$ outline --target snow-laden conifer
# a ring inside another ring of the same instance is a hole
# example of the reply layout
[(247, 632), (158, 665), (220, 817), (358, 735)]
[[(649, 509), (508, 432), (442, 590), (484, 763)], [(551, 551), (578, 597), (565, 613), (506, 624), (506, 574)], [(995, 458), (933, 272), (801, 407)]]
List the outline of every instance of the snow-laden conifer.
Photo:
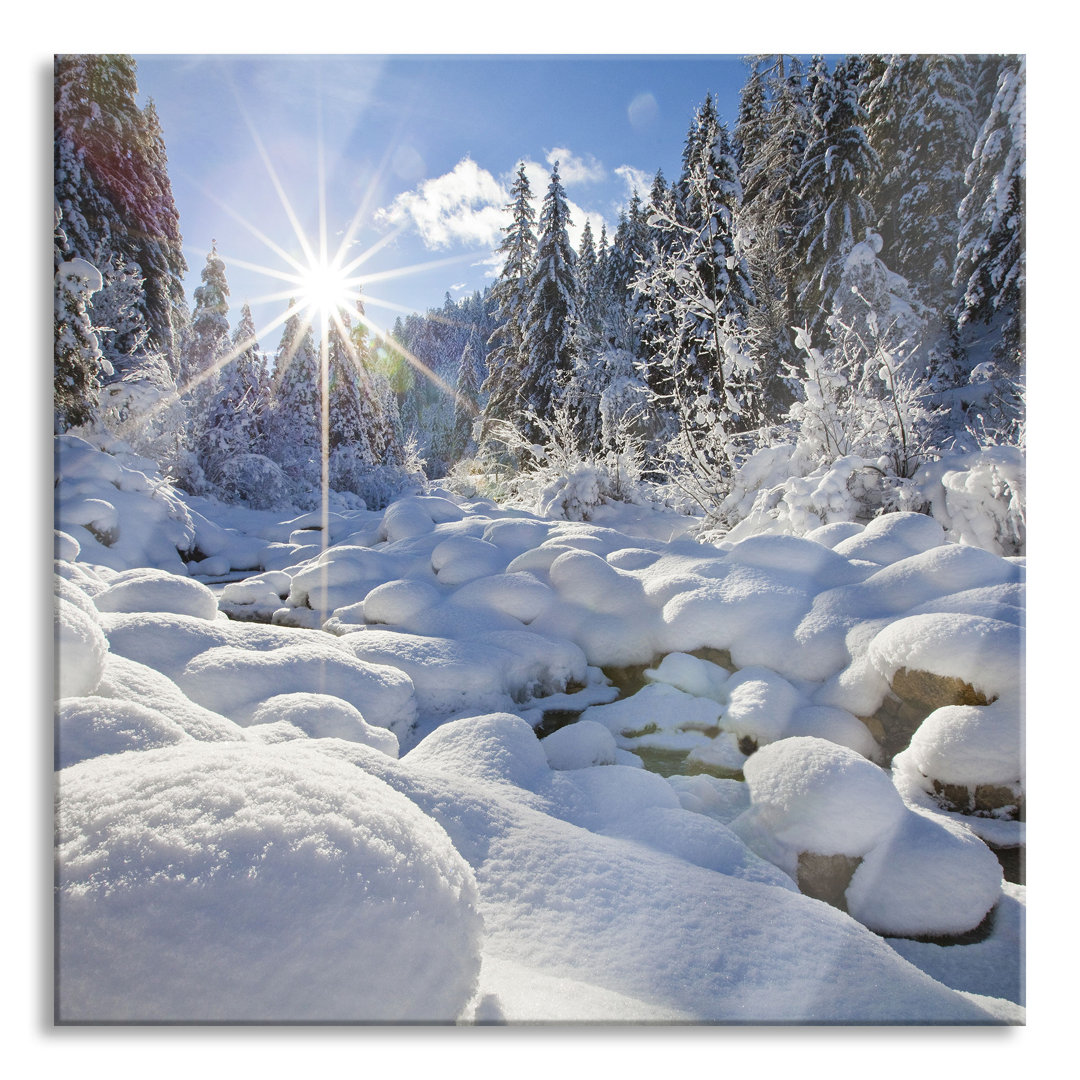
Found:
[(54, 426), (57, 433), (93, 420), (98, 401), (98, 393), (102, 376), (111, 373), (111, 366), (102, 354), (97, 334), (90, 316), (91, 297), (102, 288), (103, 280), (99, 269), (82, 259), (63, 259), (62, 254), (66, 245), (61, 223), (60, 206), (54, 207)]
[(801, 263), (802, 284), (798, 296), (811, 329), (819, 331), (827, 315), (828, 300), (836, 290), (849, 251), (863, 239), (866, 228), (873, 225), (873, 211), (863, 192), (880, 165), (865, 133), (866, 114), (859, 100), (858, 84), (841, 61), (830, 74), (821, 58), (816, 59), (811, 72), (811, 95), (812, 133), (798, 178), (801, 196), (805, 200), (807, 218), (797, 239)]
[(576, 356), (577, 290), (574, 254), (567, 231), (570, 221), (566, 198), (556, 162), (542, 207), (538, 225), (539, 231), (535, 262), (529, 283), (529, 300), (524, 319), (523, 351), (524, 355), (520, 394), (521, 412), (547, 419), (572, 375)]
[(959, 307), (959, 323), (999, 321), (1003, 338), (999, 356), (1014, 366), (1022, 364), (1024, 353), (1023, 309), (1026, 274), (1025, 241), (1026, 123), (1025, 103), (1026, 60), (1023, 56), (1006, 58), (1002, 63), (995, 98), (978, 136), (966, 174), (967, 192), (960, 207), (960, 229), (954, 282), (962, 292)]
[(511, 191), (512, 201), (506, 208), (513, 218), (504, 229), (504, 237), (496, 254), (503, 256), (503, 267), (490, 295), (496, 310), (497, 325), (489, 340), (488, 377), (484, 385), (484, 392), (487, 398), (484, 419), (510, 419), (519, 406), (524, 359), (523, 350), (524, 328), (530, 293), (530, 284), (536, 248), (536, 239), (533, 229), (536, 218), (532, 205), (532, 194), (523, 162), (521, 162)]

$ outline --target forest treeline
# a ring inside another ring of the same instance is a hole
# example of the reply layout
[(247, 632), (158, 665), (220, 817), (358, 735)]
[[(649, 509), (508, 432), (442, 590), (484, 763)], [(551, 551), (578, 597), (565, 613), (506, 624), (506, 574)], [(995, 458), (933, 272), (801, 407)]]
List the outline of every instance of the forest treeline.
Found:
[(657, 174), (648, 192), (634, 192), (611, 236), (586, 224), (576, 248), (571, 243), (568, 203), (556, 163), (539, 207), (522, 163), (511, 188), (498, 277), (488, 290), (396, 322), (391, 335), (378, 335), (359, 304), (330, 333), (325, 434), (318, 345), (302, 312), (290, 316), (274, 357), (260, 351), (249, 309), (230, 330), (226, 266), (212, 247), (189, 309), (183, 294), (185, 264), (161, 128), (152, 102), (139, 109), (133, 57), (57, 56), (55, 113), (56, 429), (105, 431), (152, 459), (183, 489), (253, 505), (305, 505), (317, 497), (326, 440), (330, 488), (379, 506), (423, 473), (485, 494), (512, 495), (523, 477), (539, 478), (553, 508), (577, 517), (603, 498), (637, 498), (646, 485), (668, 502), (694, 506), (719, 525), (738, 520), (768, 478), (836, 473), (875, 510), (899, 505), (917, 469), (948, 454), (1024, 445), (1024, 308), (1025, 60), (1013, 55), (851, 55), (833, 64), (784, 56), (749, 57), (737, 118), (726, 124), (708, 93), (691, 118), (677, 178)]

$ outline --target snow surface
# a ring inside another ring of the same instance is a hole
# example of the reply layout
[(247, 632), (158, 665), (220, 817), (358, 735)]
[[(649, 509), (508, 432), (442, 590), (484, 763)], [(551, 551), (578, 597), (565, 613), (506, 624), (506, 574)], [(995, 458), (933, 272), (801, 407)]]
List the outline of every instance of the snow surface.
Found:
[[(419, 1019), (470, 1022), (625, 1019), (962, 1023), (1018, 1022), (1021, 960), (1015, 932), (1017, 897), (979, 836), (1022, 838), (1023, 823), (969, 817), (937, 808), (925, 787), (935, 772), (972, 782), (1022, 782), (1023, 563), (952, 541), (938, 521), (909, 513), (824, 526), (808, 537), (765, 535), (711, 545), (688, 540), (684, 518), (608, 506), (594, 523), (550, 520), (439, 494), (402, 498), (383, 511), (343, 510), (320, 532), (316, 515), (293, 519), (181, 497), (159, 478), (70, 436), (58, 440), (58, 529), (55, 540), (60, 1009), (65, 1018)], [(936, 710), (890, 769), (867, 724), (901, 667), (965, 679), (996, 703)], [(796, 862), (800, 850), (860, 857), (843, 912), (798, 893)], [(912, 936), (965, 932), (992, 911), (992, 931), (967, 965), (958, 945), (943, 964), (922, 948), (901, 953), (871, 931)], [(648, 749), (724, 774), (661, 776), (640, 766)], [(539, 741), (532, 727), (550, 709), (580, 711), (581, 720)], [(600, 668), (636, 665), (640, 689), (618, 693)], [(245, 580), (207, 586), (208, 562)], [(990, 954), (997, 977), (978, 974)]]

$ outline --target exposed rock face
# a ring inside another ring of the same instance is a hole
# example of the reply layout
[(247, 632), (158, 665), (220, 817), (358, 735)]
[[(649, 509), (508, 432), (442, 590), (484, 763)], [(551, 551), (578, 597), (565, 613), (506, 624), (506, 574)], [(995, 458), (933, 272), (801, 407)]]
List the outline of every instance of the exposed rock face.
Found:
[(928, 672), (901, 668), (894, 675), (891, 684), (892, 693), (874, 716), (863, 719), (881, 743), (886, 761), (890, 761), (896, 754), (907, 748), (915, 732), (929, 714), (939, 708), (950, 705), (986, 705), (990, 703), (985, 695), (958, 677), (936, 675)]
[(823, 901), (847, 913), (845, 892), (855, 871), (862, 862), (862, 858), (843, 855), (826, 855), (804, 851), (799, 854), (797, 884), (803, 894)]
[(1023, 820), (1024, 810), (1024, 796), (1020, 786), (982, 784), (972, 789), (965, 785), (944, 783), (934, 778), (932, 782), (936, 800), (945, 809), (964, 814), (991, 814), (1012, 820)]

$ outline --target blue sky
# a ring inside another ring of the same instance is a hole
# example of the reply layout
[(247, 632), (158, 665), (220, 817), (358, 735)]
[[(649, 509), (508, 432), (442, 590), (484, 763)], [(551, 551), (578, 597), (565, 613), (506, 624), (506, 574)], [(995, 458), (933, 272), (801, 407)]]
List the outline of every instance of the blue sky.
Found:
[[(553, 161), (558, 159), (578, 235), (588, 215), (597, 234), (602, 220), (612, 232), (635, 180), (647, 189), (658, 167), (670, 181), (677, 176), (687, 127), (707, 92), (717, 96), (721, 116), (733, 126), (747, 69), (740, 56), (315, 56), (169, 56), (136, 54), (141, 101), (153, 97), (161, 119), (188, 264), (187, 292), (190, 303), (212, 239), (227, 264), (234, 326), (242, 301), (250, 302), (259, 328), (283, 313), (287, 299), (262, 299), (291, 287), (268, 272), (288, 270), (285, 258), (271, 244), (299, 257), (302, 248), (282, 195), (299, 227), (318, 246), (321, 136), (328, 245), (332, 254), (356, 220), (349, 255), (372, 252), (359, 272), (382, 275), (364, 286), (368, 317), (388, 328), (402, 310), (424, 310), (489, 284), (510, 184), (519, 160), (525, 160), (535, 196), (543, 198)], [(279, 334), (274, 329), (263, 336), (263, 347), (272, 347)]]

